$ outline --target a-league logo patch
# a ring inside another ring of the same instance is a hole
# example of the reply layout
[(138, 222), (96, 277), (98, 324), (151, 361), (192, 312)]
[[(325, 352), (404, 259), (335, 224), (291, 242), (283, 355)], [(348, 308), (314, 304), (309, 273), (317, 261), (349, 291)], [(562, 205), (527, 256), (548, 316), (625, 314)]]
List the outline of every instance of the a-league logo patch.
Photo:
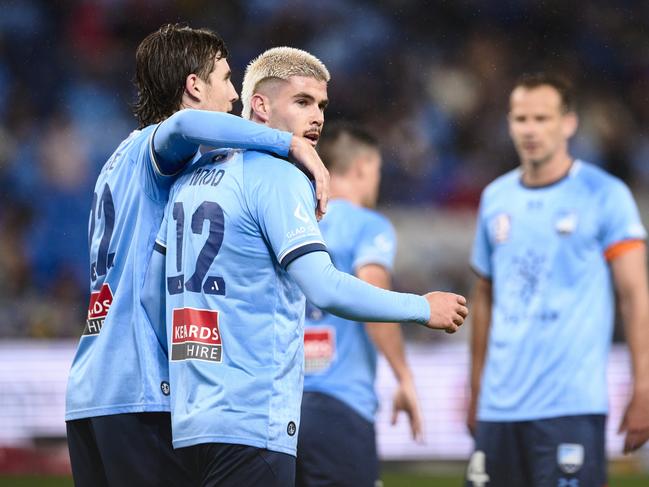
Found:
[(322, 372), (329, 368), (335, 356), (335, 328), (328, 327), (306, 327), (304, 336), (305, 373), (313, 373)]
[(567, 474), (574, 474), (582, 467), (584, 460), (584, 448), (582, 444), (563, 443), (558, 446), (557, 453), (557, 462), (561, 471)]
[(511, 218), (509, 214), (506, 213), (502, 213), (493, 218), (492, 225), (493, 236), (495, 243), (500, 244), (504, 243), (509, 240), (511, 231)]
[(195, 309), (191, 308), (178, 308), (173, 310), (172, 327), (172, 341), (171, 360), (174, 361), (191, 359), (218, 362), (222, 362), (222, 342), (219, 328), (217, 311)]
[(83, 336), (94, 335), (98, 335), (103, 327), (105, 319), (112, 304), (113, 298), (113, 293), (108, 283), (104, 283), (99, 291), (91, 292), (86, 325), (83, 332)]

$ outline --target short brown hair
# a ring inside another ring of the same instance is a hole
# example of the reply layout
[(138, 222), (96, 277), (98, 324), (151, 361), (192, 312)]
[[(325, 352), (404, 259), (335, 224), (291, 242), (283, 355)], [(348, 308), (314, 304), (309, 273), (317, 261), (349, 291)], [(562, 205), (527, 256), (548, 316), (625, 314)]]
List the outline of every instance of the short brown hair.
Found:
[(521, 87), (527, 89), (533, 89), (542, 86), (549, 86), (553, 88), (559, 93), (561, 100), (561, 104), (564, 112), (570, 112), (575, 110), (574, 102), (573, 87), (569, 80), (558, 74), (542, 72), (528, 74), (524, 74), (517, 79), (512, 90)]
[(360, 127), (349, 122), (339, 121), (328, 125), (318, 143), (318, 152), (323, 162), (331, 173), (344, 174), (349, 170), (356, 155), (356, 149), (370, 149), (379, 150), (379, 142), (371, 133)]
[(138, 91), (137, 102), (132, 106), (140, 128), (159, 122), (167, 118), (179, 109), (187, 76), (193, 73), (205, 81), (213, 70), (216, 57), (227, 58), (228, 52), (223, 39), (215, 32), (208, 29), (195, 29), (178, 24), (167, 24), (147, 36), (138, 46), (136, 54), (136, 72), (135, 83)]

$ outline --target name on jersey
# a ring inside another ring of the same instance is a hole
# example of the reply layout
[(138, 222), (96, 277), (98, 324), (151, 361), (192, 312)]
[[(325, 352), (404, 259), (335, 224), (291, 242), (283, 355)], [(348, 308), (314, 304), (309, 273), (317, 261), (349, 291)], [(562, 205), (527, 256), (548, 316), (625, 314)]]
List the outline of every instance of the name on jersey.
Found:
[(305, 373), (315, 373), (322, 372), (329, 368), (335, 356), (335, 330), (331, 327), (309, 327), (305, 328), (304, 341), (305, 367)]
[(218, 363), (222, 361), (222, 344), (218, 321), (218, 311), (202, 310), (190, 308), (178, 308), (173, 310), (172, 344), (171, 361), (188, 360), (204, 360)]
[(86, 324), (82, 335), (98, 335), (102, 328), (106, 317), (113, 301), (113, 293), (108, 283), (104, 283), (100, 289), (100, 290), (91, 293), (87, 317)]
[(226, 171), (222, 169), (211, 168), (213, 169), (201, 168), (197, 168), (193, 173), (191, 178), (188, 184), (192, 186), (199, 185), (204, 185), (217, 186), (221, 181)]

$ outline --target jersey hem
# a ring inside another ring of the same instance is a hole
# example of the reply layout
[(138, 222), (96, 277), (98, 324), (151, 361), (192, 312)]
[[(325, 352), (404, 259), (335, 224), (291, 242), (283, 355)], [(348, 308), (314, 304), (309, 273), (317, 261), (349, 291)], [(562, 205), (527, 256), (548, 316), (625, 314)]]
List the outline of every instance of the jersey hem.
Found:
[(542, 419), (547, 419), (566, 416), (576, 416), (596, 414), (608, 415), (608, 408), (595, 408), (593, 409), (571, 410), (557, 410), (546, 412), (531, 413), (527, 411), (524, 413), (504, 414), (500, 413), (493, 414), (493, 413), (480, 414), (480, 412), (477, 417), (478, 421), (497, 422), (509, 422), (530, 421)]
[(120, 414), (147, 412), (170, 412), (170, 406), (163, 404), (148, 404), (144, 405), (140, 404), (134, 405), (111, 406), (109, 407), (104, 406), (95, 408), (87, 408), (66, 412), (65, 417), (65, 421), (70, 421), (74, 420), (100, 416), (104, 416)]
[(287, 448), (280, 445), (256, 439), (243, 437), (236, 437), (216, 435), (201, 435), (197, 436), (179, 439), (172, 442), (174, 449), (188, 447), (206, 443), (216, 443), (237, 444), (270, 450), (271, 451), (288, 454), (292, 456), (296, 456), (296, 448)]

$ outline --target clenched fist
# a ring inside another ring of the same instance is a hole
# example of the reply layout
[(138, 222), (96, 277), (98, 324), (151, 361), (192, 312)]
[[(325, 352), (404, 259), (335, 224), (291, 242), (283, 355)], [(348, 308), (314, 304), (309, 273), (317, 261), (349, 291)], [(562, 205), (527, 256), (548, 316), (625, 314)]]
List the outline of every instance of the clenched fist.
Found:
[(426, 326), (432, 329), (439, 329), (444, 330), (448, 333), (455, 333), (463, 323), (468, 314), (468, 309), (466, 306), (467, 301), (463, 296), (452, 293), (442, 292), (432, 292), (424, 295), (428, 302), (431, 309), (430, 318)]

